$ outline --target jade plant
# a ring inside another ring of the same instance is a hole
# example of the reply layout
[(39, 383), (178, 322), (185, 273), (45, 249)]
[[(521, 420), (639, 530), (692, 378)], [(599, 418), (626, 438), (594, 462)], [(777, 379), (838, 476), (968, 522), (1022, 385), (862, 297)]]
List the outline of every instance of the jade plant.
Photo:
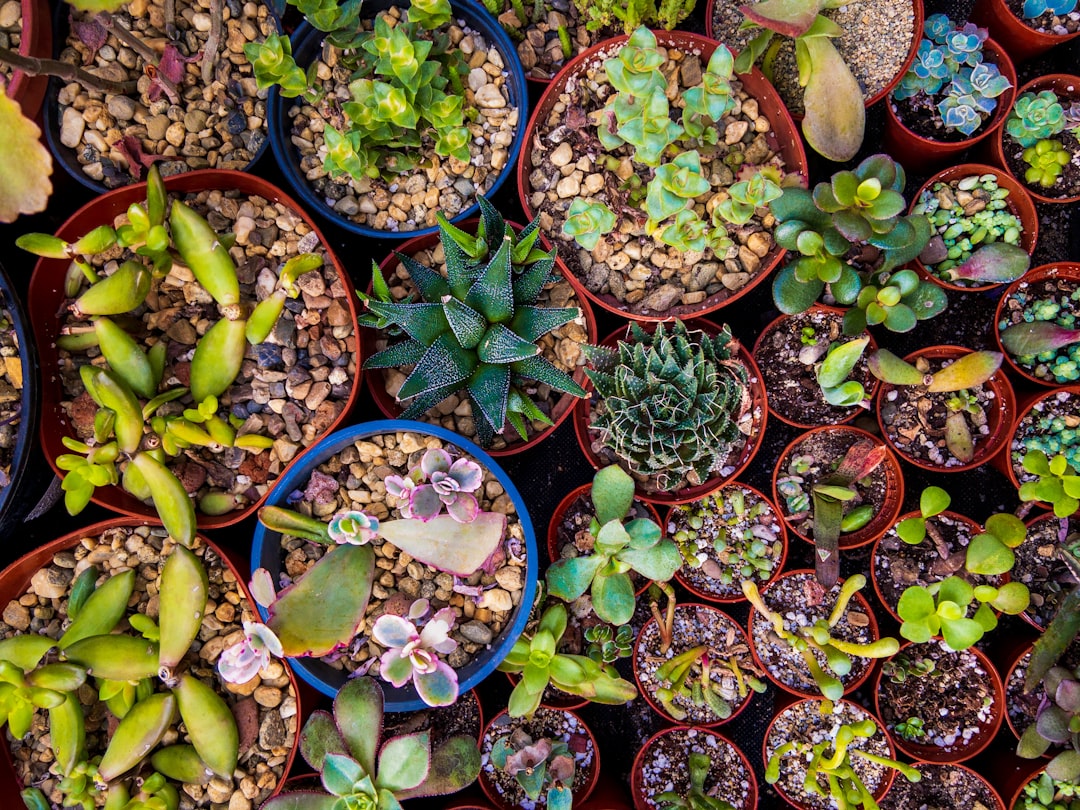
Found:
[(865, 388), (860, 381), (848, 379), (856, 365), (862, 357), (866, 347), (869, 343), (869, 337), (864, 337), (842, 342), (836, 342), (827, 347), (827, 351), (815, 375), (825, 401), (836, 407), (845, 407), (858, 406), (869, 409)]
[(620, 705), (637, 697), (637, 691), (631, 683), (619, 677), (613, 668), (604, 666), (588, 657), (557, 652), (567, 626), (567, 612), (564, 605), (557, 603), (544, 610), (533, 636), (519, 638), (498, 667), (500, 671), (521, 674), (520, 679), (511, 694), (507, 710), (511, 717), (531, 717), (539, 707), (545, 688), (550, 684), (563, 691), (598, 703)]
[(1038, 479), (1022, 483), (1019, 490), (1019, 495), (1022, 501), (1041, 501), (1051, 505), (1057, 518), (1066, 518), (1076, 513), (1080, 506), (1080, 476), (1069, 462), (1064, 454), (1058, 454), (1049, 459), (1046, 453), (1040, 450), (1031, 450), (1025, 454), (1022, 462), (1024, 470)]
[[(950, 650), (959, 651), (969, 648), (997, 626), (996, 610), (1009, 615), (1018, 615), (1027, 608), (1030, 598), (1028, 588), (1021, 582), (1008, 582), (999, 587), (988, 585), (974, 586), (961, 576), (953, 575), (927, 586), (910, 586), (902, 593), (896, 609), (902, 621), (900, 633), (904, 638), (916, 643), (923, 643), (940, 634)], [(978, 605), (971, 619), (967, 616), (973, 603)]]
[(319, 709), (309, 717), (300, 734), (300, 751), (306, 762), (319, 773), (324, 791), (287, 791), (276, 796), (263, 805), (263, 810), (400, 810), (402, 801), (410, 798), (443, 795), (458, 791), (475, 781), (480, 769), (480, 755), (475, 739), (465, 735), (454, 735), (433, 749), (428, 730), (383, 740), (383, 692), (372, 678), (362, 677), (348, 681), (334, 699), (333, 714)]
[(666, 791), (656, 796), (654, 800), (660, 810), (734, 810), (728, 802), (707, 794), (705, 782), (712, 764), (708, 755), (699, 751), (689, 751), (687, 757), (687, 771), (689, 779), (689, 787), (686, 793), (680, 793), (676, 791)]
[(594, 477), (590, 493), (596, 514), (589, 528), (595, 539), (592, 554), (557, 560), (547, 570), (545, 577), (549, 591), (552, 595), (570, 602), (590, 591), (593, 610), (600, 619), (612, 625), (625, 625), (632, 617), (635, 607), (634, 586), (629, 574), (631, 570), (651, 580), (669, 581), (681, 563), (678, 550), (671, 540), (664, 537), (661, 527), (647, 517), (624, 522), (632, 507), (634, 496), (634, 480), (618, 466), (612, 465), (599, 470)]
[[(270, 437), (244, 432), (244, 420), (232, 414), (219, 415), (219, 399), (236, 380), (249, 346), (258, 345), (268, 338), (289, 299), (301, 295), (296, 283), (299, 275), (322, 267), (322, 258), (315, 254), (301, 254), (281, 264), (273, 291), (253, 307), (241, 299), (236, 265), (228, 251), (235, 237), (216, 233), (205, 218), (178, 199), (169, 203), (160, 173), (152, 166), (146, 188), (147, 200), (129, 206), (124, 224), (99, 226), (70, 243), (52, 235), (33, 233), (19, 237), (15, 244), (41, 257), (71, 261), (64, 287), (72, 316), (88, 325), (70, 327), (56, 340), (59, 348), (75, 353), (97, 348), (106, 365), (87, 362), (78, 367), (82, 385), (97, 407), (91, 435), (61, 439), (71, 453), (59, 455), (56, 465), (65, 471), (63, 486), (68, 513), (77, 515), (87, 505), (97, 487), (118, 484), (141, 501), (152, 501), (165, 527), (180, 543), (191, 544), (195, 530), (195, 504), (166, 462), (192, 447), (262, 453), (274, 443)], [(197, 341), (190, 365), (190, 386), (163, 389), (167, 342), (161, 334), (147, 350), (126, 329), (127, 316), (145, 303), (154, 282), (168, 276), (175, 263), (188, 268), (203, 291), (213, 299), (221, 315)], [(200, 510), (211, 515), (228, 511), (237, 504), (232, 495), (214, 491), (199, 501)], [(125, 249), (122, 262), (107, 276), (94, 267), (92, 258), (118, 247)], [(188, 395), (195, 406), (179, 410), (172, 403)]]
[(481, 223), (476, 236), (463, 232), (439, 214), (439, 236), (446, 258), (446, 277), (403, 254), (397, 254), (416, 289), (417, 301), (395, 302), (379, 268), (373, 265), (373, 295), (357, 292), (367, 308), (359, 323), (405, 338), (364, 361), (365, 370), (415, 365), (396, 395), (399, 402), (411, 401), (400, 418), (415, 419), (454, 393), (463, 393), (471, 405), (479, 443), (488, 447), (508, 422), (526, 439), (526, 419), (552, 423), (532, 400), (527, 390), (538, 383), (572, 396), (585, 396), (584, 388), (540, 355), (537, 339), (582, 315), (578, 307), (546, 308), (535, 305), (555, 267), (555, 250), (546, 253), (539, 245), (538, 219), (517, 234), (489, 201), (480, 197)]
[(635, 323), (630, 323), (630, 341), (619, 341), (616, 349), (590, 345), (583, 349), (593, 368), (587, 371), (604, 407), (593, 409), (590, 428), (599, 432), (603, 443), (635, 477), (652, 477), (659, 488), (668, 491), (687, 485), (697, 486), (717, 474), (747, 435), (742, 431), (752, 416), (747, 367), (737, 358), (735, 341), (727, 327), (715, 336), (690, 331), (682, 321), (676, 320), (670, 328), (660, 322), (651, 335)]
[(546, 807), (550, 810), (570, 810), (573, 804), (572, 785), (575, 773), (575, 760), (566, 741), (544, 737), (534, 740), (523, 728), (517, 728), (509, 734), (496, 740), (492, 747), (490, 758), (494, 767), (513, 776), (530, 801), (536, 802), (544, 793)]
[(1042, 683), (1044, 697), (1037, 712), (1036, 721), (1025, 730), (1021, 737), (1016, 754), (1025, 759), (1037, 759), (1048, 753), (1053, 746), (1064, 747), (1063, 751), (1057, 752), (1046, 766), (1046, 771), (1052, 778), (1070, 782), (1080, 782), (1080, 672), (1080, 668), (1071, 670), (1061, 666), (1054, 666), (1046, 674)]

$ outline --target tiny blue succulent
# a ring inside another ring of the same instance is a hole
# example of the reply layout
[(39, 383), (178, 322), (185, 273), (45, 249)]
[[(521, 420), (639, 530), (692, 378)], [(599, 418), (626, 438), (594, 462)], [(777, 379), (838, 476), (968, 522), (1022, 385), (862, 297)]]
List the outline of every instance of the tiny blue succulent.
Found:
[(927, 17), (924, 23), (924, 33), (929, 39), (938, 44), (944, 45), (946, 36), (953, 30), (953, 24), (947, 15), (939, 13)]
[(972, 69), (968, 78), (972, 94), (981, 100), (980, 109), (988, 113), (993, 112), (996, 106), (996, 102), (991, 101), (1006, 92), (1011, 86), (1008, 78), (1002, 75), (996, 65), (981, 62)]
[(914, 62), (897, 87), (894, 94), (897, 99), (909, 98), (921, 91), (933, 95), (941, 89), (950, 75), (950, 71), (945, 62), (945, 50), (935, 46), (930, 40), (924, 39), (920, 42)]
[(954, 80), (949, 94), (938, 105), (938, 110), (946, 127), (951, 130), (962, 132), (965, 136), (972, 136), (983, 121), (978, 104), (978, 100), (970, 93), (962, 92), (971, 86), (960, 80)]
[(1051, 138), (1062, 131), (1066, 124), (1065, 113), (1055, 93), (1049, 89), (1038, 93), (1025, 93), (1017, 99), (1006, 123), (1006, 132), (1022, 146), (1027, 148), (1035, 145), (1038, 141)]
[(1049, 11), (1058, 16), (1067, 14), (1075, 10), (1077, 4), (1077, 0), (1025, 0), (1022, 10), (1022, 16), (1029, 19), (1036, 18)]
[(982, 62), (982, 45), (988, 35), (987, 29), (981, 28), (971, 23), (967, 23), (962, 29), (955, 29), (947, 35), (945, 44), (948, 50), (946, 58), (947, 63), (955, 62), (957, 66), (967, 65), (972, 67)]

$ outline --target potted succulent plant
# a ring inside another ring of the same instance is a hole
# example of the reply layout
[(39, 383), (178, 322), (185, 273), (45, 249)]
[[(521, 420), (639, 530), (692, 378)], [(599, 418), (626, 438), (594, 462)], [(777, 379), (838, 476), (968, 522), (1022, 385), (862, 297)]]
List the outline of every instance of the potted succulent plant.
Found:
[(737, 810), (747, 810), (757, 807), (757, 781), (746, 755), (728, 739), (714, 731), (680, 725), (659, 731), (647, 740), (636, 755), (630, 778), (635, 807), (645, 810), (659, 810), (663, 808), (707, 808), (711, 810), (727, 807)]
[[(1062, 476), (1075, 476), (1080, 469), (1080, 436), (1074, 431), (1080, 424), (1075, 398), (1080, 395), (1080, 386), (1069, 385), (1035, 396), (1019, 412), (1015, 420), (1007, 453), (1002, 453), (999, 459), (1013, 485), (1019, 488), (1027, 484), (1021, 500), (1033, 500), (1050, 504), (1065, 517), (1077, 509), (1075, 499), (1078, 493), (1072, 480)], [(1060, 456), (1062, 461), (1052, 461)]]
[[(47, 3), (42, 0), (19, 0), (15, 6), (5, 6), (7, 18), (2, 21), (9, 35), (5, 46), (7, 51), (13, 51), (19, 56), (30, 59), (50, 56), (52, 51), (52, 26), (50, 10)], [(20, 104), (25, 115), (32, 119), (37, 117), (46, 91), (47, 77), (43, 75), (33, 76), (15, 67), (10, 73), (5, 90), (8, 96)]]
[(1028, 520), (1025, 525), (1027, 529), (1023, 542), (1015, 548), (1016, 561), (1009, 578), (1029, 586), (1031, 602), (1021, 617), (1038, 630), (1045, 630), (1050, 624), (1064, 599), (1069, 595), (1075, 585), (1066, 555), (1076, 556), (1080, 549), (1080, 524), (1075, 517), (1060, 517), (1050, 514), (1042, 514)]
[(1077, 796), (1080, 795), (1080, 786), (1073, 782), (1057, 779), (1040, 769), (1034, 775), (1023, 781), (1013, 796), (1009, 807), (1013, 810), (1068, 810), (1075, 804)]
[(1046, 754), (1052, 757), (1046, 765), (1046, 773), (1055, 779), (1073, 783), (1080, 781), (1080, 763), (1076, 756), (1080, 733), (1073, 730), (1080, 724), (1080, 707), (1077, 696), (1080, 692), (1080, 666), (1071, 668), (1057, 664), (1047, 672), (1037, 692), (1041, 699), (1033, 722), (1021, 733), (1016, 755), (1026, 759), (1037, 759)]
[(888, 794), (880, 803), (882, 810), (902, 810), (907, 807), (938, 806), (969, 807), (983, 807), (987, 810), (1007, 810), (999, 793), (986, 778), (971, 768), (961, 764), (940, 764), (925, 762), (914, 762), (913, 766), (921, 776), (919, 782), (911, 782), (905, 779), (894, 781)]
[(1076, 317), (1080, 312), (1080, 305), (1073, 297), (1080, 282), (1080, 266), (1065, 262), (1045, 265), (1033, 269), (1009, 286), (999, 301), (995, 317), (995, 337), (1004, 354), (1008, 367), (1025, 379), (1043, 386), (1054, 386), (1072, 383), (1080, 379), (1080, 334), (1075, 330)]
[[(1037, 673), (1029, 677), (1032, 670), (1033, 643), (1019, 643), (1004, 672), (1004, 682), (1006, 709), (1006, 721), (1011, 732), (1018, 742), (1036, 721), (1045, 698), (1048, 706), (1053, 702), (1052, 697), (1056, 698), (1056, 689), (1054, 696), (1049, 696), (1044, 683), (1044, 676)], [(1080, 663), (1080, 645), (1069, 642), (1056, 664), (1067, 671), (1075, 669)], [(1062, 746), (1048, 746), (1040, 752), (1042, 757), (1048, 759), (1060, 752)], [(1037, 730), (1029, 742), (1034, 753), (1040, 747), (1035, 737)], [(1047, 722), (1052, 721), (1052, 716), (1047, 718)]]
[(1007, 0), (991, 0), (974, 5), (971, 19), (988, 27), (996, 39), (1005, 45), (1009, 53), (1016, 62), (1024, 62), (1062, 43), (1069, 41), (1080, 33), (1080, 16), (1077, 12), (1075, 0), (1025, 0), (1018, 2)]

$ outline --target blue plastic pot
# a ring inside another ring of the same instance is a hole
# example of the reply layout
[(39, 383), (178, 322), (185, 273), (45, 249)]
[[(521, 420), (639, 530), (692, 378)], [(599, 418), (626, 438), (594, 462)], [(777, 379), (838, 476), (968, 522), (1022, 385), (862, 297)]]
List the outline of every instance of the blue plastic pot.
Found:
[[(437, 226), (401, 231), (380, 230), (354, 222), (336, 211), (312, 187), (300, 169), (298, 153), (291, 141), (291, 120), (286, 112), (298, 99), (282, 97), (277, 86), (270, 91), (267, 110), (271, 146), (276, 160), (289, 184), (308, 206), (350, 232), (372, 238), (407, 239), (436, 232)], [(455, 20), (461, 21), (484, 37), (485, 41), (497, 48), (508, 72), (507, 85), (511, 105), (519, 110), (518, 127), (509, 150), (507, 162), (496, 178), (494, 185), (483, 194), (491, 197), (512, 174), (525, 139), (528, 116), (528, 88), (524, 71), (515, 47), (501, 26), (482, 6), (472, 0), (450, 0)], [(325, 34), (304, 22), (291, 37), (293, 55), (297, 64), (305, 69), (321, 51)], [(405, 8), (409, 5), (408, 0), (368, 0), (364, 9), (373, 15), (394, 5)], [(475, 202), (453, 217), (453, 222), (475, 216), (480, 206)]]
[[(460, 692), (464, 693), (485, 679), (506, 656), (524, 629), (537, 588), (538, 554), (534, 531), (523, 499), (507, 474), (490, 456), (473, 443), (446, 429), (409, 420), (381, 420), (357, 424), (329, 435), (308, 451), (301, 464), (293, 467), (279, 479), (267, 498), (266, 505), (287, 506), (290, 493), (305, 488), (312, 473), (318, 466), (356, 441), (378, 434), (406, 431), (435, 437), (467, 454), (493, 473), (512, 500), (523, 529), (527, 561), (525, 590), (507, 625), (486, 651), (478, 652), (468, 665), (458, 670)], [(347, 674), (315, 658), (291, 658), (290, 662), (298, 676), (323, 694), (334, 697), (347, 680)], [(251, 556), (252, 568), (266, 568), (277, 583), (282, 563), (280, 533), (269, 530), (260, 524), (255, 531)], [(385, 710), (390, 711), (414, 711), (427, 708), (410, 682), (402, 688), (395, 688), (390, 683), (380, 680), (385, 696)], [(259, 605), (263, 620), (269, 617), (266, 609)]]

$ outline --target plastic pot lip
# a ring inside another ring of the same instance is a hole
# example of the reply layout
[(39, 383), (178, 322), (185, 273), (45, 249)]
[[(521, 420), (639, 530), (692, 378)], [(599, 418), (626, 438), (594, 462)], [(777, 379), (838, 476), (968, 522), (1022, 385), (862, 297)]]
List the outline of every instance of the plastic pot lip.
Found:
[[(760, 408), (761, 418), (755, 424), (754, 435), (748, 436), (742, 452), (736, 461), (734, 469), (730, 475), (711, 478), (699, 485), (669, 492), (645, 492), (639, 487), (635, 487), (635, 497), (647, 503), (669, 505), (685, 503), (704, 497), (715, 491), (724, 483), (735, 480), (751, 463), (763, 443), (769, 412), (766, 393), (760, 370), (749, 350), (736, 338), (738, 357), (747, 367), (749, 374), (748, 389), (751, 393), (752, 407)], [(585, 385), (587, 396), (574, 404), (573, 424), (579, 446), (589, 463), (595, 469), (605, 466), (597, 455), (592, 452), (589, 436), (589, 418), (592, 408), (592, 397), (595, 389), (590, 382)], [(684, 320), (689, 331), (702, 331), (712, 336), (718, 335), (723, 328), (705, 317)], [(611, 347), (621, 338), (630, 339), (629, 325), (612, 332), (600, 344)], [(661, 321), (637, 322), (635, 324), (651, 334)]]
[[(580, 793), (574, 793), (574, 803), (584, 802), (595, 789), (600, 774), (601, 752), (595, 737), (591, 729), (582, 717), (574, 711), (568, 710), (555, 710), (573, 717), (584, 731), (588, 738), (593, 750), (593, 757), (590, 777)], [(485, 771), (482, 767), (477, 780), (485, 796), (494, 806), (508, 810), (513, 810), (513, 806), (509, 805), (494, 790), (490, 785)], [(508, 713), (508, 709), (503, 709), (497, 713), (485, 724), (481, 737), (481, 751), (482, 741), (497, 720)], [(528, 722), (525, 718), (514, 718), (521, 724)]]
[[(740, 481), (729, 480), (716, 489), (712, 494), (688, 503), (695, 503), (720, 494), (727, 487), (738, 487), (749, 490), (770, 506), (776, 516), (781, 544), (780, 555), (768, 579), (758, 587), (766, 587), (781, 575), (787, 559), (789, 547), (788, 534), (786, 522), (782, 520), (779, 510), (774, 501), (756, 488)], [(683, 564), (675, 572), (675, 579), (697, 599), (716, 605), (736, 604), (746, 602), (746, 598), (740, 594), (736, 596), (722, 596), (702, 590), (693, 585), (683, 573)], [(680, 504), (672, 504), (667, 510), (662, 528), (670, 524), (673, 514)]]
[[(757, 363), (758, 352), (766, 335), (785, 320), (803, 314), (816, 312), (842, 316), (845, 311), (840, 308), (815, 302), (809, 309), (795, 315), (782, 314), (771, 321), (760, 332), (754, 342), (751, 353)], [(774, 406), (770, 397), (768, 401), (770, 416), (778, 419), (785, 424), (803, 430), (807, 430), (835, 425), (849, 425), (866, 412), (858, 408), (850, 415), (839, 421), (825, 424), (803, 423), (794, 421), (780, 413)], [(865, 351), (872, 353), (878, 349), (878, 343), (868, 329), (859, 334), (870, 338)], [(870, 388), (867, 392), (867, 399), (873, 399), (880, 384), (876, 377), (871, 376)], [(858, 335), (850, 338), (857, 339)], [(758, 362), (759, 367), (764, 363)]]
[[(993, 741), (1001, 727), (1005, 714), (1005, 694), (1002, 680), (996, 668), (985, 654), (973, 646), (967, 650), (975, 655), (984, 670), (995, 700), (994, 709), (989, 726), (981, 727), (974, 741), (951, 751), (931, 745), (924, 745), (908, 741), (888, 729), (887, 725), (882, 720), (882, 729), (890, 738), (895, 748), (915, 760), (937, 765), (953, 765), (969, 760), (980, 753)], [(884, 717), (881, 710), (883, 669), (879, 668), (874, 683), (874, 713), (879, 718)], [(915, 645), (909, 641), (901, 645), (897, 655)], [(940, 641), (940, 637), (934, 637), (929, 643)]]
[[(990, 433), (983, 445), (982, 449), (976, 448), (974, 457), (969, 463), (952, 466), (941, 466), (928, 463), (910, 456), (897, 447), (882, 421), (882, 404), (888, 394), (895, 386), (886, 382), (880, 386), (875, 401), (875, 410), (882, 439), (896, 455), (919, 469), (939, 473), (953, 473), (967, 471), (987, 463), (1009, 446), (1017, 411), (1016, 399), (1012, 386), (1003, 370), (999, 368), (984, 385), (989, 386), (995, 394), (992, 412), (998, 415), (998, 428)], [(919, 349), (903, 358), (909, 363), (920, 357), (936, 360), (955, 358), (970, 354), (973, 350), (958, 346), (936, 345)]]
[[(1012, 463), (1011, 448), (1023, 419), (1032, 412), (1035, 406), (1061, 394), (1073, 397), (1080, 397), (1080, 382), (1067, 385), (1059, 386), (1052, 389), (1045, 389), (1035, 392), (1033, 396), (1019, 408), (1009, 433), (1009, 437), (1001, 456), (1002, 464), (1009, 479), (1014, 488), (1019, 489), (1020, 481)], [(1035, 502), (1041, 507), (1047, 506), (1041, 502)]]
[[(566, 63), (547, 86), (529, 118), (526, 143), (519, 157), (516, 176), (519, 200), (527, 219), (535, 215), (530, 199), (528, 178), (532, 169), (531, 146), (542, 116), (546, 116), (570, 81), (591, 63), (616, 51), (630, 38), (625, 34), (602, 41), (582, 52)], [(688, 319), (711, 315), (743, 297), (759, 286), (783, 260), (787, 250), (779, 249), (771, 259), (764, 261), (753, 279), (741, 289), (719, 301), (711, 301), (719, 292), (698, 304), (673, 306), (661, 314), (631, 313), (610, 294), (598, 294), (583, 288), (585, 295), (597, 306), (621, 318), (642, 322), (667, 321), (676, 318)], [(809, 177), (807, 157), (795, 125), (775, 90), (756, 67), (749, 73), (739, 77), (748, 93), (771, 111), (770, 118), (776, 153), (789, 153), (790, 160), (785, 160), (789, 173), (799, 173), (804, 180)], [(703, 56), (712, 53), (718, 45), (715, 41), (697, 34), (681, 31), (652, 30), (660, 45), (699, 50)]]
[[(352, 282), (328, 240), (315, 222), (294, 200), (268, 181), (251, 174), (232, 170), (206, 169), (179, 174), (163, 179), (169, 192), (194, 193), (209, 190), (238, 190), (244, 194), (263, 196), (272, 202), (279, 202), (297, 214), (317, 236), (331, 263), (349, 290)], [(67, 265), (65, 260), (41, 259), (36, 262), (26, 300), (37, 347), (54, 347), (57, 318), (57, 302), (63, 299), (63, 280)], [(40, 440), (44, 454), (53, 470), (62, 478), (62, 472), (55, 463), (55, 455), (64, 452), (56, 424), (67, 425), (68, 418), (60, 406), (63, 393), (57, 370), (57, 352), (52, 348), (39, 354), (42, 382)], [(82, 206), (57, 229), (56, 234), (62, 237), (79, 236), (92, 225), (110, 223), (132, 203), (145, 199), (145, 182), (122, 187), (105, 193)], [(122, 490), (119, 486), (97, 489), (90, 500), (114, 512), (157, 522), (157, 512)], [(266, 500), (267, 495), (241, 509), (217, 516), (197, 514), (197, 524), (200, 531), (233, 525), (250, 515)], [(350, 394), (340, 414), (328, 427), (326, 435), (332, 433), (350, 414), (358, 397), (362, 375), (356, 373)], [(350, 295), (344, 301), (356, 330), (356, 298)], [(300, 451), (283, 469), (283, 475), (305, 457), (314, 445)], [(357, 349), (357, 372), (363, 359)]]
[[(797, 701), (815, 699), (823, 699), (820, 694), (801, 690), (783, 683), (775, 677), (761, 659), (758, 654), (752, 630), (758, 611), (751, 604), (747, 620), (746, 635), (754, 661), (765, 674), (766, 678), (783, 692), (795, 697)], [(872, 640), (881, 639), (880, 627), (868, 600), (861, 590), (854, 594), (852, 601), (849, 605), (857, 604), (868, 617)], [(863, 685), (878, 666), (878, 659), (868, 659), (870, 663), (859, 677), (844, 686), (844, 696), (848, 695)], [(763, 599), (769, 587), (774, 587), (780, 580), (796, 575), (808, 575), (814, 578), (815, 572), (810, 569), (795, 569), (783, 573), (770, 582), (767, 587), (761, 589)], [(846, 578), (840, 578), (837, 583), (843, 583)]]
[[(1007, 686), (1023, 658), (1033, 650), (1034, 640), (1026, 643), (1020, 643), (1007, 660), (1007, 665), (1004, 670), (1003, 685)], [(1006, 706), (1005, 717), (1005, 722), (1011, 734), (1018, 742), (1022, 735), (1015, 726)], [(1049, 751), (1039, 759), (1044, 762), (1050, 760)]]
[[(1028, 518), (1024, 523), (1028, 535), (1037, 523), (1051, 520), (1056, 521), (1060, 521), (1052, 511), (1046, 512), (1044, 511)], [(1025, 621), (1032, 629), (1041, 634), (1046, 629), (1035, 621), (1029, 613), (1030, 605), (1029, 608), (1019, 614), (1019, 618)], [(1070, 524), (1074, 524), (1076, 521), (1080, 520), (1080, 516), (1074, 515), (1066, 519)]]
[[(494, 458), (513, 456), (534, 447), (551, 436), (572, 414), (578, 398), (570, 394), (562, 394), (555, 402), (554, 411), (565, 405), (552, 423), (527, 441), (516, 441), (503, 448), (485, 450)], [(368, 388), (379, 411), (388, 419), (398, 419), (404, 410), (386, 390), (381, 369), (368, 369), (364, 373), (368, 378)], [(563, 262), (556, 255), (556, 267), (577, 296), (577, 305), (585, 318), (588, 341), (595, 344), (597, 340), (597, 321), (588, 297), (578, 281), (569, 274)], [(390, 254), (378, 265), (385, 278), (392, 271), (397, 259), (397, 254), (411, 255), (439, 243), (438, 231), (418, 236), (403, 243), (400, 248)], [(363, 357), (371, 357), (376, 351), (377, 330), (360, 325), (359, 330)], [(585, 366), (577, 366), (572, 376), (580, 384), (586, 387)], [(466, 230), (479, 220), (472, 218), (456, 224)], [(546, 250), (552, 248), (545, 236), (541, 232), (540, 239)], [(526, 226), (507, 219), (508, 224), (519, 230)], [(369, 281), (366, 290), (371, 295), (372, 285)]]
[(1001, 332), (999, 325), (1003, 315), (1006, 302), (1020, 291), (1023, 286), (1050, 279), (1061, 278), (1074, 281), (1080, 285), (1080, 262), (1053, 262), (1029, 270), (1025, 275), (1008, 285), (999, 300), (995, 311), (993, 328), (996, 347), (1004, 356), (1005, 362), (1010, 370), (1025, 380), (1046, 389), (1058, 390), (1066, 385), (1043, 379), (1035, 376), (1017, 364), (1011, 354), (1001, 342)]
[(781, 470), (780, 462), (789, 457), (798, 445), (813, 434), (831, 431), (837, 431), (855, 434), (860, 439), (867, 439), (884, 444), (887, 450), (885, 464), (889, 481), (886, 490), (886, 499), (882, 509), (866, 527), (839, 537), (840, 550), (848, 550), (871, 544), (893, 526), (902, 509), (905, 488), (903, 472), (892, 446), (881, 437), (847, 424), (821, 426), (811, 429), (793, 439), (780, 454), (774, 468), (771, 487), (772, 501), (776, 506), (780, 517), (791, 535), (812, 544), (812, 540), (793, 527), (779, 505), (777, 485)]
[[(276, 160), (289, 185), (308, 207), (353, 234), (379, 239), (402, 240), (438, 232), (437, 226), (401, 231), (380, 230), (353, 221), (336, 212), (309, 184), (299, 167), (299, 161), (289, 135), (288, 108), (294, 100), (282, 98), (279, 87), (273, 86), (267, 98), (267, 115), (270, 143)], [(494, 195), (512, 174), (525, 140), (529, 93), (525, 75), (515, 47), (499, 23), (474, 0), (451, 0), (455, 18), (462, 18), (498, 50), (504, 62), (511, 104), (517, 107), (519, 118), (506, 163), (496, 176), (495, 182), (484, 194), (489, 197)], [(293, 52), (306, 62), (305, 49), (316, 47), (315, 41), (325, 35), (304, 21), (292, 35)], [(476, 215), (480, 204), (475, 201), (449, 220), (455, 223)], [(394, 3), (376, 3), (378, 11)]]
[(653, 745), (662, 738), (677, 732), (699, 731), (717, 738), (736, 752), (748, 777), (749, 787), (747, 800), (743, 805), (745, 810), (758, 807), (758, 786), (756, 776), (745, 753), (729, 738), (716, 728), (680, 724), (670, 727), (661, 729), (649, 737), (635, 755), (631, 771), (630, 784), (632, 801), (636, 810), (649, 810), (648, 805), (638, 799), (644, 791), (641, 774), (645, 756)]
[[(1006, 200), (1011, 213), (1019, 219), (1023, 227), (1020, 246), (1031, 256), (1038, 242), (1039, 217), (1027, 188), (1003, 168), (981, 163), (970, 162), (956, 165), (938, 172), (928, 179), (914, 196), (908, 210), (909, 214), (918, 203), (923, 193), (929, 191), (936, 182), (947, 182), (975, 174), (994, 174), (1000, 187), (1007, 188), (1010, 193)], [(941, 279), (916, 258), (911, 263), (920, 276), (947, 290), (963, 293), (974, 293), (997, 289), (1006, 286), (1007, 282), (982, 284), (973, 286), (961, 286)], [(1029, 268), (1023, 279), (1031, 272)]]
[[(523, 532), (527, 558), (524, 589), (520, 601), (514, 609), (512, 622), (502, 631), (501, 638), (489, 648), (483, 656), (477, 656), (475, 670), (460, 681), (459, 691), (470, 690), (490, 674), (508, 653), (524, 629), (537, 588), (538, 565), (536, 537), (523, 498), (510, 478), (491, 456), (471, 442), (443, 428), (409, 420), (377, 420), (352, 425), (329, 434), (313, 446), (301, 465), (294, 464), (278, 479), (265, 501), (270, 505), (283, 505), (291, 492), (304, 484), (317, 466), (356, 441), (373, 435), (406, 431), (435, 437), (466, 452), (493, 474), (513, 501)], [(348, 678), (346, 674), (314, 659), (290, 658), (299, 677), (323, 694), (332, 698)], [(251, 553), (252, 571), (264, 566), (274, 572), (280, 567), (278, 535), (259, 523), (254, 532)], [(411, 683), (399, 689), (383, 682), (386, 711), (413, 711), (429, 708), (416, 694)], [(259, 605), (259, 611), (264, 621), (269, 617), (267, 609)]]
[(1080, 32), (1064, 35), (1041, 32), (1027, 26), (1011, 12), (1004, 0), (987, 0), (974, 6), (972, 16), (975, 21), (1008, 36), (998, 36), (1002, 41), (1009, 44), (1013, 51), (1016, 62), (1022, 62), (1034, 57), (1058, 45), (1080, 36)]
[[(21, 12), (23, 25), (20, 45), (18, 51), (20, 55), (29, 56), (52, 57), (52, 15), (47, 0), (20, 0)], [(45, 76), (32, 77), (20, 70), (12, 70), (7, 89), (7, 94), (21, 105), (24, 115), (31, 119), (36, 118), (43, 100), (48, 80)]]
[[(82, 538), (96, 536), (110, 529), (120, 527), (161, 526), (159, 521), (126, 516), (110, 518), (64, 534), (34, 549), (8, 565), (0, 572), (1, 594), (6, 596), (9, 590), (17, 598), (29, 585), (31, 577), (57, 553), (77, 545)], [(278, 659), (282, 663), (297, 703), (295, 740), (287, 756), (281, 778), (271, 797), (280, 792), (293, 765), (300, 743), (301, 720), (307, 707), (302, 705), (302, 689), (293, 670), (286, 659)], [(196, 538), (216, 554), (220, 561), (233, 575), (241, 595), (252, 607), (258, 607), (233, 559), (233, 554), (212, 541), (200, 530)], [(21, 784), (15, 773), (9, 744), (0, 745), (0, 780), (6, 781), (5, 776), (15, 784)]]

